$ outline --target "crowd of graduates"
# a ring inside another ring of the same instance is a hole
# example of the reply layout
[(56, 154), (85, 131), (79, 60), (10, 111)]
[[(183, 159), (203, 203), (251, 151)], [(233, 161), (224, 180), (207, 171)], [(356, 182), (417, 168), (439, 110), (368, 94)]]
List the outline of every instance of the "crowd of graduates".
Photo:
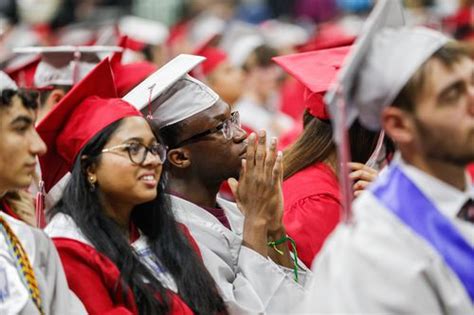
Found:
[(474, 60), (474, 5), (471, 1), (361, 0), (228, 1), (194, 0), (161, 3), (126, 1), (0, 1), (0, 314), (474, 314)]

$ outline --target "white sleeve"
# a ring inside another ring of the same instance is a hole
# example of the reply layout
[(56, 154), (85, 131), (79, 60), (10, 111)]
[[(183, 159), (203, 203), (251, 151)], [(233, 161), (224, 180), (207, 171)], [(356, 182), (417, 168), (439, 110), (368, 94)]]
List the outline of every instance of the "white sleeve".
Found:
[(287, 271), (269, 259), (262, 256), (256, 252), (242, 245), (238, 254), (238, 261), (236, 266), (231, 266), (223, 259), (206, 247), (200, 244), (200, 248), (205, 265), (216, 282), (230, 313), (233, 314), (261, 314), (292, 313), (294, 302), (302, 300), (305, 291), (303, 287), (294, 281), (292, 271), (289, 275)]

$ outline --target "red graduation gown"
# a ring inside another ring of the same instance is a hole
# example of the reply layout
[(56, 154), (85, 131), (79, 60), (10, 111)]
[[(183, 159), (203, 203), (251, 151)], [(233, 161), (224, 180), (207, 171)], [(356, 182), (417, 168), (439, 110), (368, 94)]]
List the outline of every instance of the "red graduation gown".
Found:
[[(130, 291), (124, 300), (121, 289), (115, 290), (117, 282), (121, 273), (112, 261), (92, 247), (80, 241), (69, 238), (54, 237), (53, 240), (56, 246), (61, 259), (70, 289), (75, 293), (85, 306), (89, 314), (123, 315), (127, 314), (138, 314), (138, 310), (133, 296)], [(169, 294), (171, 309), (171, 314), (182, 314), (184, 315), (193, 314), (192, 311), (179, 296), (170, 291)], [(195, 250), (199, 251), (195, 242), (190, 235), (187, 229), (183, 227), (183, 231), (190, 241)]]
[(304, 262), (306, 266), (311, 266), (313, 259), (321, 248), (326, 238), (332, 231), (339, 221), (341, 205), (339, 191), (339, 186), (337, 178), (333, 171), (325, 163), (318, 163), (301, 170), (283, 182), (284, 208), (284, 214), (283, 219), (288, 235), (292, 237), (296, 242), (299, 258)]

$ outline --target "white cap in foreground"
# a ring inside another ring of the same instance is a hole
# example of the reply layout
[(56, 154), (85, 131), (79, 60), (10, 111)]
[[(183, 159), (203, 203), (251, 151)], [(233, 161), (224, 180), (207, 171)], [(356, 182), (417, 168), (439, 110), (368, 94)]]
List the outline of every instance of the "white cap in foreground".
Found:
[(334, 128), (338, 130), (348, 126), (336, 126), (339, 122), (336, 105), (340, 96), (344, 99), (347, 109), (347, 125), (349, 125), (358, 117), (363, 125), (370, 129), (375, 130), (380, 129), (380, 114), (383, 108), (390, 105), (398, 94), (413, 75), (428, 58), (449, 40), (446, 36), (436, 31), (420, 27), (412, 28), (404, 27), (403, 7), (400, 0), (379, 0), (368, 18), (359, 37), (350, 52), (343, 66), (335, 83), (326, 95), (325, 99), (334, 121)]
[(200, 56), (181, 54), (166, 64), (146, 79), (126, 95), (122, 98), (146, 114), (148, 104), (156, 124), (160, 128), (179, 122), (205, 110), (213, 105), (218, 101), (219, 97), (215, 92), (203, 83), (186, 74), (192, 70), (198, 65), (206, 59)]

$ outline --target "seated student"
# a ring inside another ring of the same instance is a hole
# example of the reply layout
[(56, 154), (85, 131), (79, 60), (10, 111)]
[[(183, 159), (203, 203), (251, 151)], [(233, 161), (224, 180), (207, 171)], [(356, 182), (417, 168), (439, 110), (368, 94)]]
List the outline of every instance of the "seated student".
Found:
[[(50, 239), (41, 231), (29, 226), (6, 213), (5, 203), (2, 197), (0, 208), (0, 314), (85, 314), (84, 307), (74, 294), (69, 290), (62, 266), (55, 248)], [(0, 71), (0, 195), (3, 197), (7, 191), (23, 189), (30, 185), (35, 168), (36, 156), (44, 154), (46, 150), (45, 144), (39, 137), (34, 128), (37, 104), (36, 100), (23, 92), (15, 90), (15, 84), (5, 84), (11, 82), (4, 73)]]
[(244, 90), (244, 76), (242, 70), (230, 63), (227, 53), (217, 48), (209, 46), (204, 46), (195, 53), (206, 58), (206, 59), (195, 71), (198, 78), (199, 78), (198, 74), (204, 77), (204, 81), (220, 96), (223, 101), (232, 106), (235, 104), (242, 94)]
[[(402, 1), (379, 0), (363, 28), (366, 32), (356, 43), (341, 71), (337, 85), (343, 92), (335, 98), (327, 97), (328, 108), (343, 100), (347, 105), (348, 123), (357, 116), (362, 125), (373, 130), (383, 129), (396, 144), (399, 151), (388, 167), (353, 204), (351, 220), (340, 224), (328, 239), (313, 265), (315, 275), (303, 313), (326, 314), (474, 314), (474, 188), (466, 173), (466, 164), (474, 162), (474, 63), (468, 50), (439, 32), (424, 27), (403, 27), (404, 21)], [(341, 132), (347, 125), (337, 123), (342, 120), (334, 120), (335, 132)]]
[[(273, 60), (306, 86), (304, 103), (307, 108), (304, 115), (304, 129), (302, 133), (290, 147), (284, 153), (284, 175), (283, 190), (285, 207), (284, 222), (288, 233), (296, 242), (301, 259), (306, 265), (310, 266), (315, 256), (319, 251), (327, 237), (333, 230), (340, 219), (341, 205), (338, 177), (337, 154), (330, 120), (324, 104), (323, 97), (351, 46), (342, 47), (312, 52), (277, 57)], [(362, 127), (358, 122), (348, 131), (351, 144), (351, 158), (353, 162), (349, 165), (355, 170), (350, 177), (355, 183), (353, 188), (356, 196), (377, 176), (377, 171), (369, 166), (364, 165), (369, 159), (376, 148), (379, 133), (370, 131)]]
[[(141, 107), (150, 101), (155, 125), (169, 147), (167, 169), (170, 180), (169, 191), (173, 209), (178, 221), (184, 223), (190, 230), (201, 250), (206, 267), (214, 278), (231, 314), (290, 313), (293, 309), (295, 301), (299, 301), (304, 295), (304, 284), (309, 273), (305, 269), (299, 270), (289, 252), (285, 228), (282, 222), (283, 209), (281, 187), (282, 158), (276, 149), (277, 141), (273, 138), (269, 149), (265, 145), (266, 136), (263, 130), (258, 137), (253, 133), (246, 141), (247, 135), (240, 127), (238, 112), (231, 112), (230, 106), (221, 100), (215, 92), (201, 82), (187, 75), (203, 58), (196, 56), (181, 56), (171, 61), (124, 97), (131, 100), (136, 107)], [(232, 177), (240, 180), (232, 180), (231, 184), (237, 203), (226, 201), (217, 196), (221, 183)], [(157, 89), (151, 89), (151, 94), (144, 92), (156, 85)]]
[(158, 141), (148, 123), (134, 107), (117, 97), (110, 65), (107, 59), (101, 63), (82, 81), (75, 86), (44, 120), (38, 127), (38, 131), (49, 147), (50, 152), (40, 159), (46, 192), (67, 172), (72, 173), (61, 198), (51, 210), (51, 221), (45, 230), (53, 239), (63, 262), (70, 287), (84, 303), (89, 314), (206, 314), (225, 313), (225, 307), (213, 280), (203, 265), (192, 239), (186, 229), (176, 223), (166, 198), (163, 194), (164, 179), (161, 175), (163, 163), (166, 157), (165, 147)]

